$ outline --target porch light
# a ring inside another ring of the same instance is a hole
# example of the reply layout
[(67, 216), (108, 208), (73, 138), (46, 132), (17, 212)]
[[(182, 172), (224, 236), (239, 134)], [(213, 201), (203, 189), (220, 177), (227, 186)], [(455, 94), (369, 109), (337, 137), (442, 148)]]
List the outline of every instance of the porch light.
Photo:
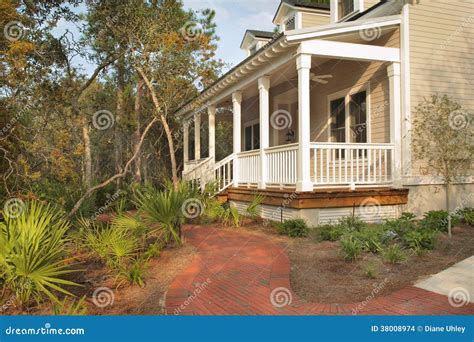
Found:
[(286, 134), (287, 138), (286, 142), (291, 142), (293, 141), (295, 136), (295, 132), (290, 128)]

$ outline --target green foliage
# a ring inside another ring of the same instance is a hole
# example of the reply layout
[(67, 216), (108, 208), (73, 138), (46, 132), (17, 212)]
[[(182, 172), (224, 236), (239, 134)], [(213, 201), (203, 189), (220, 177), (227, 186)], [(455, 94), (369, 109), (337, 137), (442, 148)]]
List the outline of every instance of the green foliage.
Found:
[(331, 224), (327, 224), (325, 225), (321, 225), (316, 228), (318, 232), (317, 234), (319, 239), (325, 241), (335, 241), (339, 240), (346, 231), (345, 227), (343, 225), (337, 224), (335, 225)]
[(119, 270), (130, 262), (138, 254), (139, 248), (139, 243), (136, 237), (135, 237), (126, 230), (122, 229), (117, 229), (112, 226), (108, 225), (104, 227), (93, 223), (91, 226), (82, 228), (82, 236), (83, 246), (88, 249), (93, 257), (105, 263), (111, 270)]
[(406, 259), (406, 257), (405, 253), (402, 248), (399, 244), (392, 244), (387, 247), (383, 250), (382, 254), (385, 260), (393, 264), (395, 264), (400, 262)]
[(294, 238), (299, 237), (307, 237), (309, 233), (309, 228), (306, 223), (303, 219), (289, 219), (291, 220), (286, 220), (282, 223), (278, 224), (277, 228), (280, 234), (287, 235), (290, 237)]
[(157, 225), (157, 229), (161, 234), (162, 239), (166, 244), (171, 243), (181, 244), (181, 225), (184, 220), (184, 216), (185, 208), (182, 208), (189, 193), (189, 188), (185, 185), (180, 185), (179, 190), (167, 189), (160, 191), (155, 190), (143, 192), (137, 190), (136, 201), (140, 214), (144, 219), (144, 223), (151, 225)]
[(402, 236), (402, 240), (404, 241), (407, 246), (413, 249), (427, 249), (431, 250), (434, 249), (436, 240), (439, 233), (435, 230), (428, 229), (421, 227), (422, 228), (415, 229), (407, 232)]
[(253, 196), (252, 200), (246, 209), (246, 213), (251, 217), (254, 218), (258, 216), (258, 210), (261, 204), (265, 197), (263, 194), (258, 193)]
[[(146, 261), (141, 259), (137, 259), (130, 265), (121, 269), (119, 273), (119, 278), (127, 282), (131, 285), (137, 285), (140, 287), (144, 287), (145, 283), (144, 279), (145, 277), (145, 273)], [(117, 285), (120, 286), (121, 282)]]
[(236, 227), (240, 226), (240, 222), (241, 220), (240, 215), (237, 208), (233, 207), (228, 203), (221, 204), (217, 200), (213, 199), (214, 200), (209, 201), (205, 210), (205, 215), (203, 215), (213, 221), (217, 220), (221, 222), (226, 226), (232, 226)]
[(472, 226), (474, 226), (474, 208), (463, 208), (456, 211), (456, 217), (463, 221), (463, 222), (468, 224)]
[(360, 255), (362, 253), (363, 247), (360, 241), (357, 239), (351, 234), (346, 234), (341, 238), (340, 243), (341, 249), (341, 253), (345, 260), (351, 261), (355, 261)]
[(87, 315), (87, 311), (88, 311), (87, 307), (86, 296), (84, 296), (78, 300), (67, 297), (57, 303), (55, 303), (53, 307), (53, 311), (54, 315), (69, 316), (74, 316)]
[(407, 212), (401, 214), (400, 218), (392, 220), (386, 220), (384, 223), (384, 228), (389, 231), (393, 232), (400, 236), (404, 235), (407, 232), (412, 230), (416, 228), (416, 223), (414, 214)]
[(364, 266), (364, 272), (367, 277), (371, 279), (377, 278), (376, 277), (377, 274), (375, 266), (373, 263), (369, 263)]
[[(435, 211), (429, 211), (425, 213), (423, 219), (418, 223), (423, 227), (429, 229), (433, 229), (438, 231), (447, 232), (448, 230), (448, 220), (449, 212), (442, 210)], [(456, 216), (451, 216), (451, 221), (453, 225), (457, 224), (458, 220)]]
[(59, 302), (56, 292), (68, 295), (72, 294), (63, 287), (77, 284), (62, 277), (67, 274), (73, 272), (67, 259), (66, 246), (67, 242), (66, 233), (69, 228), (69, 224), (62, 214), (49, 205), (45, 205), (39, 202), (33, 201), (26, 203), (24, 209), (17, 218), (11, 218), (3, 214), (4, 222), (0, 222), (0, 280), (5, 288), (13, 292), (17, 301), (22, 304), (27, 304), (32, 298), (38, 302), (46, 297), (55, 302)]
[(383, 246), (383, 239), (384, 233), (383, 227), (379, 226), (366, 226), (359, 231), (354, 233), (354, 237), (362, 243), (363, 249), (368, 252), (374, 253), (378, 253), (382, 250)]

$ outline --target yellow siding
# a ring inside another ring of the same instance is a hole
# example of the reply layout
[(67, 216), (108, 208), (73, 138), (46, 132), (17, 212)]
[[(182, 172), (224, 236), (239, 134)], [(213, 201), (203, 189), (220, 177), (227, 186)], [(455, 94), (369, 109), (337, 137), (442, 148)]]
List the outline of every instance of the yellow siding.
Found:
[(380, 2), (380, 0), (365, 0), (364, 3), (364, 10), (368, 9), (373, 6)]
[(330, 16), (328, 15), (314, 14), (306, 13), (302, 13), (302, 26), (303, 28), (312, 27), (330, 24)]
[[(416, 115), (414, 108), (431, 94), (448, 95), (458, 102), (469, 112), (474, 113), (474, 1), (455, 0), (451, 1), (427, 1), (413, 2), (409, 8), (411, 92), (412, 120)], [(414, 175), (422, 175), (423, 165), (418, 161), (414, 161), (412, 171)]]

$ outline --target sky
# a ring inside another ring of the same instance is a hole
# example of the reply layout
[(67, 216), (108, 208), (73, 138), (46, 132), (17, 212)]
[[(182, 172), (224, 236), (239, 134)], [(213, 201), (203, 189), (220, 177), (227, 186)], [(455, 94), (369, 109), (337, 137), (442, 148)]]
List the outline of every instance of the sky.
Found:
[[(246, 53), (239, 48), (246, 29), (252, 29), (272, 31), (275, 26), (272, 22), (273, 17), (277, 9), (280, 2), (279, 0), (184, 0), (184, 7), (192, 9), (196, 11), (208, 8), (215, 10), (216, 14), (215, 21), (217, 25), (216, 32), (220, 39), (218, 42), (218, 48), (216, 52), (216, 57), (223, 60), (227, 65), (225, 71), (240, 62), (246, 57)], [(56, 35), (60, 35), (67, 29), (74, 34), (77, 39), (80, 34), (77, 28), (65, 21), (60, 21), (57, 28), (54, 31)], [(84, 70), (90, 75), (96, 67), (87, 63), (83, 60), (79, 59), (73, 62), (77, 65), (81, 65)], [(81, 5), (73, 10), (79, 14), (85, 12), (85, 6)]]

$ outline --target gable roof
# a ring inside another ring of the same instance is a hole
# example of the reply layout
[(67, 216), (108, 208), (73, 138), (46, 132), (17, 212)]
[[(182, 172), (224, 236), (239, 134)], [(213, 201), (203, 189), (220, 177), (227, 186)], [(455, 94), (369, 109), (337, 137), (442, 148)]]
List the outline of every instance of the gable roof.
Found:
[(240, 45), (241, 49), (245, 45), (249, 44), (249, 39), (255, 38), (264, 39), (265, 41), (269, 41), (275, 38), (276, 34), (273, 32), (268, 31), (252, 30), (246, 30), (246, 31)]
[(330, 5), (328, 4), (317, 2), (310, 0), (281, 0), (273, 19), (272, 22), (275, 23), (278, 17), (284, 7), (288, 9), (301, 8), (301, 9), (316, 10), (326, 12), (330, 12)]

